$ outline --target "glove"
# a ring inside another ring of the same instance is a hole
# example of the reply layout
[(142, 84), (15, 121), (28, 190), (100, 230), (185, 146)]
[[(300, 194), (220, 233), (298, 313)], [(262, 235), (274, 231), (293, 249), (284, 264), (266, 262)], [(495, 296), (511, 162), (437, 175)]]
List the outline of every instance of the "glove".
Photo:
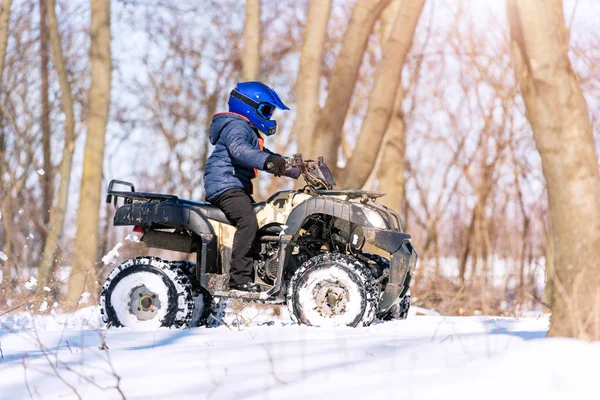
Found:
[(278, 177), (283, 175), (285, 171), (285, 159), (279, 156), (269, 155), (266, 160), (264, 165), (264, 169)]

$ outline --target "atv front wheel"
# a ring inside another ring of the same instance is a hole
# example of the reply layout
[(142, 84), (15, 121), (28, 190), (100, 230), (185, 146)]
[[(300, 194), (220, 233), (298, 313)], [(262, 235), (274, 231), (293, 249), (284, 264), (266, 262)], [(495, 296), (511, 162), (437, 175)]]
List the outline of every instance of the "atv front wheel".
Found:
[(190, 280), (180, 268), (156, 257), (137, 257), (124, 262), (112, 271), (104, 284), (100, 297), (100, 304), (103, 321), (111, 326), (124, 327), (154, 328), (159, 326), (179, 328), (187, 324), (191, 318), (194, 305)]
[(325, 327), (346, 325), (351, 327), (368, 326), (373, 322), (378, 303), (378, 291), (370, 273), (360, 261), (353, 257), (337, 253), (329, 253), (314, 257), (305, 262), (294, 274), (289, 285), (287, 295), (287, 305), (293, 320), (298, 323), (313, 326)]
[(403, 320), (407, 318), (410, 308), (410, 294), (406, 294), (397, 304), (393, 304), (388, 311), (384, 312), (377, 316), (381, 321)]

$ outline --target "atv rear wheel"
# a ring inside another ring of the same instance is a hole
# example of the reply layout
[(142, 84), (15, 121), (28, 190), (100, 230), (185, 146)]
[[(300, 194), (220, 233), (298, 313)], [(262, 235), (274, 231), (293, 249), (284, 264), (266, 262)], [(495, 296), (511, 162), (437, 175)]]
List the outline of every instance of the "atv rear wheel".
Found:
[(137, 257), (124, 262), (112, 271), (104, 284), (100, 297), (100, 304), (103, 321), (111, 326), (122, 327), (129, 327), (152, 328), (161, 326), (178, 328), (187, 324), (191, 319), (194, 304), (190, 280), (181, 269), (159, 258), (153, 257)]
[(214, 313), (213, 306), (213, 298), (208, 291), (201, 286), (196, 274), (196, 263), (186, 260), (172, 261), (168, 263), (173, 267), (181, 270), (188, 278), (191, 285), (193, 301), (193, 312), (190, 320), (188, 324), (189, 327), (197, 327), (210, 325), (210, 319), (213, 319), (209, 316)]
[(225, 311), (228, 304), (226, 298), (214, 298), (206, 289), (201, 286), (196, 274), (196, 263), (185, 260), (179, 261), (171, 261), (170, 265), (181, 270), (188, 278), (191, 284), (193, 301), (193, 312), (190, 320), (187, 325), (190, 327), (200, 327), (204, 326), (211, 327), (217, 327), (221, 325), (225, 317)]
[(296, 323), (314, 326), (335, 326), (346, 325), (351, 327), (368, 326), (373, 322), (378, 303), (378, 291), (370, 273), (360, 261), (353, 257), (337, 253), (329, 253), (314, 257), (305, 262), (294, 274), (289, 285), (287, 295), (287, 305), (292, 318)]

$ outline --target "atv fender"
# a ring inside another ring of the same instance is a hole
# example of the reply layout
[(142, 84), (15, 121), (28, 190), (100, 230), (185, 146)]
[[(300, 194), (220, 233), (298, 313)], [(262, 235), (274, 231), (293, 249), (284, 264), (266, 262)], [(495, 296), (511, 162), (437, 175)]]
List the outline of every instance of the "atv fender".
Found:
[(387, 311), (400, 296), (406, 293), (413, 275), (414, 275), (418, 256), (411, 243), (411, 236), (407, 234), (395, 231), (367, 228), (363, 228), (365, 239), (370, 243), (379, 248), (391, 254), (389, 275), (389, 279), (382, 296), (379, 308), (381, 312)]
[[(169, 228), (177, 228), (188, 229), (194, 232), (200, 240), (201, 250), (198, 254), (198, 262), (201, 267), (197, 272), (199, 276), (207, 272), (217, 272), (217, 239), (214, 230), (204, 215), (192, 205), (166, 201), (164, 202), (138, 202), (121, 206), (116, 211), (113, 222), (115, 226), (140, 225), (157, 225)], [(174, 241), (177, 238), (173, 236)]]
[[(387, 311), (400, 296), (405, 294), (408, 289), (415, 270), (418, 256), (411, 243), (411, 235), (401, 232), (400, 218), (396, 215), (397, 226), (394, 222), (393, 210), (371, 203), (354, 203), (334, 198), (322, 197), (313, 197), (298, 205), (290, 214), (286, 223), (287, 227), (286, 234), (296, 237), (308, 217), (315, 214), (324, 214), (347, 220), (362, 227), (366, 240), (375, 246), (391, 254), (389, 278), (380, 303), (380, 311)], [(376, 210), (381, 217), (386, 223), (388, 229), (374, 226), (371, 220), (365, 211), (365, 208)]]
[[(328, 215), (352, 222), (363, 227), (371, 227), (375, 228), (365, 211), (366, 205), (350, 202), (335, 198), (323, 197), (313, 197), (296, 206), (290, 214), (286, 223), (286, 233), (297, 236), (300, 230), (309, 216), (317, 214), (323, 214)], [(389, 228), (395, 228), (394, 224), (391, 218), (384, 217), (377, 213), (386, 223)]]

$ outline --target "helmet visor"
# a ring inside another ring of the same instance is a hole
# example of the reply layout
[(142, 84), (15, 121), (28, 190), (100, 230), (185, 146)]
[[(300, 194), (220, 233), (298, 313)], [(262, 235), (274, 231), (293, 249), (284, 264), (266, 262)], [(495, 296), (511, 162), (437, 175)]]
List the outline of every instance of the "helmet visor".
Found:
[(269, 120), (273, 114), (274, 111), (276, 107), (268, 103), (260, 103), (257, 109), (257, 113), (263, 118)]

